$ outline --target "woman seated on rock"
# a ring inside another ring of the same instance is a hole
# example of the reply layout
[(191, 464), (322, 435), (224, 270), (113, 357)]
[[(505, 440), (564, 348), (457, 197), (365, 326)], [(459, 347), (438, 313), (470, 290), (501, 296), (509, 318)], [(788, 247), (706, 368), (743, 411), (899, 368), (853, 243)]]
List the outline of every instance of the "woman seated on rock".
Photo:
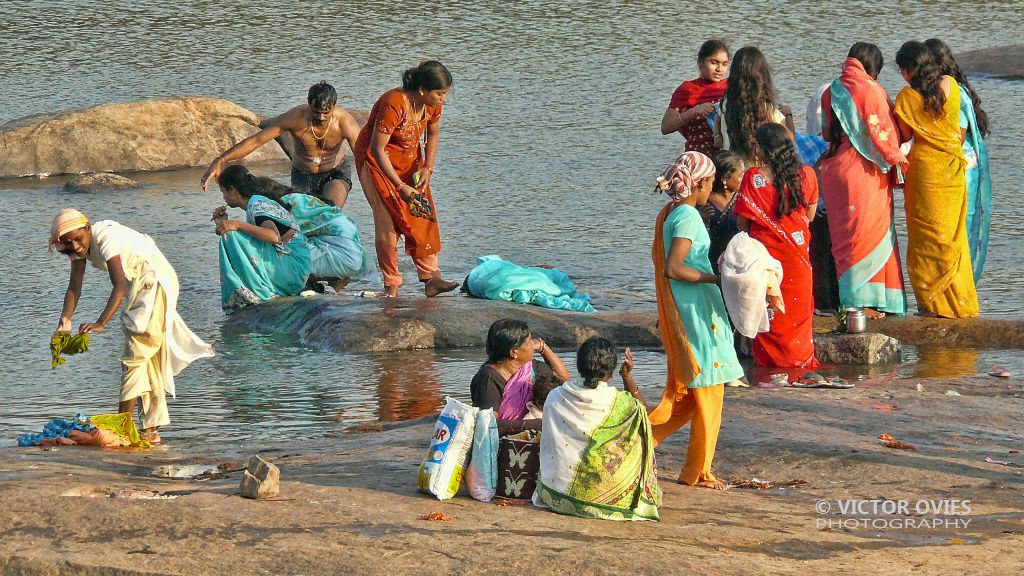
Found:
[(362, 246), (356, 224), (337, 207), (314, 196), (299, 192), (268, 177), (256, 177), (256, 181), (263, 195), (287, 206), (301, 233), (306, 236), (310, 252), (311, 274), (308, 283), (313, 290), (323, 291), (318, 282), (325, 281), (337, 292), (353, 280), (375, 280), (379, 279), (374, 261)]
[[(487, 362), (481, 367), (471, 381), (471, 397), (473, 406), (482, 409), (491, 408), (495, 410), (499, 431), (502, 435), (516, 433), (529, 429), (539, 430), (542, 425), (540, 419), (524, 420), (527, 410), (527, 404), (533, 397), (533, 387), (538, 378), (555, 378), (562, 381), (568, 380), (569, 376), (564, 363), (541, 339), (533, 337), (527, 324), (521, 320), (503, 319), (495, 322), (490, 326), (486, 340)], [(543, 362), (534, 360), (534, 355), (537, 351), (543, 356)]]
[(246, 221), (226, 219), (227, 209), (223, 205), (214, 211), (212, 219), (216, 224), (216, 232), (220, 237), (220, 266), (223, 310), (228, 313), (281, 296), (293, 296), (303, 290), (310, 272), (310, 253), (305, 236), (301, 234), (287, 207), (272, 199), (262, 195), (254, 177), (244, 166), (234, 165), (223, 170), (217, 180), (227, 206), (246, 209)]
[(594, 337), (584, 342), (577, 354), (577, 369), (584, 381), (578, 383), (569, 381), (549, 393), (543, 410), (543, 431), (540, 444), (540, 472), (532, 503), (562, 514), (622, 521), (659, 520), (658, 508), (662, 495), (657, 480), (654, 456), (654, 441), (645, 403), (631, 374), (633, 363), (629, 348), (620, 372), (626, 392), (609, 385), (617, 363), (617, 351), (612, 343), (600, 337)]

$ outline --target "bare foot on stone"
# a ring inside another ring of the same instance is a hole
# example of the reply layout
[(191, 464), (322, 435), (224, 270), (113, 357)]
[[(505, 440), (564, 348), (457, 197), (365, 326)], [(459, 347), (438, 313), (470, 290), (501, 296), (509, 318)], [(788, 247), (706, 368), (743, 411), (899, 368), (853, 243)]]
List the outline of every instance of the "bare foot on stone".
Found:
[(722, 491), (727, 491), (731, 488), (718, 479), (710, 481), (700, 481), (692, 485), (696, 487), (712, 489)]
[(880, 319), (885, 318), (886, 314), (875, 309), (871, 308), (864, 308), (864, 312), (867, 319)]
[(434, 278), (425, 283), (424, 288), (425, 295), (428, 297), (433, 297), (445, 292), (449, 292), (455, 289), (459, 286), (459, 282), (452, 282), (446, 281), (440, 278)]
[(351, 280), (350, 278), (345, 278), (343, 279), (333, 279), (327, 283), (335, 292), (340, 294), (340, 291), (348, 285)]
[(381, 297), (386, 298), (396, 298), (398, 295), (398, 286), (385, 286), (384, 290), (381, 294)]

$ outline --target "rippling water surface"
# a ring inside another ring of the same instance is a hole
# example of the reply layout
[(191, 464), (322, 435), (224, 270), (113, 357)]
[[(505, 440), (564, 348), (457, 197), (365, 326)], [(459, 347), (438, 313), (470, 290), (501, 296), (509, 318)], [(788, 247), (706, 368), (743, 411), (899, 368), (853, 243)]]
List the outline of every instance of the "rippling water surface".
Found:
[[(424, 58), (440, 58), (453, 72), (457, 86), (445, 110), (435, 187), (445, 244), (441, 263), (453, 279), (466, 275), (476, 256), (494, 252), (521, 263), (549, 263), (571, 274), (600, 308), (650, 306), (654, 301), (649, 250), (652, 222), (662, 200), (650, 193), (653, 177), (682, 149), (679, 136), (661, 136), (658, 126), (670, 93), (680, 81), (695, 76), (694, 52), (706, 37), (721, 36), (734, 48), (756, 42), (770, 59), (781, 99), (793, 107), (799, 127), (807, 100), (818, 85), (835, 77), (850, 43), (871, 40), (882, 46), (888, 63), (880, 79), (893, 96), (903, 84), (890, 62), (905, 39), (940, 36), (958, 50), (1024, 42), (1024, 16), (1016, 2), (904, 2), (885, 8), (867, 1), (830, 4), (826, 15), (815, 2), (654, 2), (518, 3), (332, 2), (48, 2), (9, 0), (0, 4), (1, 121), (68, 108), (160, 96), (205, 95), (226, 98), (265, 115), (302, 103), (309, 84), (325, 78), (338, 88), (342, 106), (368, 109), (382, 92), (398, 84), (401, 71)], [(311, 436), (361, 420), (411, 418), (436, 408), (447, 394), (467, 398), (468, 381), (482, 357), (481, 351), (415, 352), (377, 356), (347, 356), (304, 349), (289, 336), (253, 333), (226, 326), (219, 309), (216, 240), (208, 218), (220, 195), (198, 190), (199, 170), (139, 176), (141, 189), (90, 195), (61, 192), (62, 179), (0, 181), (7, 232), (0, 241), (0, 326), (5, 344), (0, 364), (0, 443), (55, 416), (108, 411), (115, 405), (121, 336), (116, 327), (94, 339), (93, 350), (51, 373), (46, 342), (59, 314), (68, 268), (66, 259), (46, 254), (48, 220), (57, 209), (75, 205), (94, 219), (113, 218), (153, 236), (176, 267), (183, 287), (179, 311), (193, 329), (217, 349), (218, 357), (198, 362), (178, 378), (179, 399), (172, 403), (172, 438), (188, 441)], [(979, 294), (984, 315), (1019, 316), (1024, 283), (1014, 264), (1021, 236), (1024, 83), (977, 77), (973, 81), (994, 124), (990, 142), (996, 211), (988, 263)], [(90, 268), (76, 322), (94, 320), (110, 291), (106, 276)], [(639, 375), (654, 397), (663, 378), (663, 356), (651, 352), (638, 354)], [(371, 238), (369, 209), (357, 189), (345, 209)], [(1002, 357), (984, 352), (964, 361), (978, 369)], [(285, 180), (284, 167), (263, 167), (260, 171)]]

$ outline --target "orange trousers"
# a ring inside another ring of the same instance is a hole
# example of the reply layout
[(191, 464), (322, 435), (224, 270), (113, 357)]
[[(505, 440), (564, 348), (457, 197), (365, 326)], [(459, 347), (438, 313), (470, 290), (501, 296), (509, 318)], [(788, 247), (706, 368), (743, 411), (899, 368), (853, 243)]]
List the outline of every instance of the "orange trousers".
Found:
[[(378, 265), (382, 274), (385, 286), (400, 286), (404, 281), (398, 265), (398, 254), (397, 247), (399, 236), (391, 216), (380, 197), (368, 168), (365, 164), (360, 170), (358, 176), (365, 196), (372, 210), (375, 232), (375, 246)], [(420, 282), (426, 282), (434, 278), (441, 278), (437, 254), (420, 257), (412, 257)]]
[(711, 471), (712, 464), (720, 428), (724, 396), (724, 384), (712, 386), (688, 389), (686, 395), (675, 401), (671, 417), (665, 423), (651, 426), (656, 446), (686, 424), (691, 423), (690, 439), (685, 461), (678, 481), (689, 485), (716, 480)]

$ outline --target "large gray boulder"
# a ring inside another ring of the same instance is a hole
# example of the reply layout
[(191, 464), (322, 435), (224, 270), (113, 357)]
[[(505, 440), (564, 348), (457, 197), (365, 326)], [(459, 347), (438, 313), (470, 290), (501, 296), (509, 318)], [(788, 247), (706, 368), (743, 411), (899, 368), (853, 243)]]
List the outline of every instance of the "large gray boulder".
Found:
[(858, 334), (824, 334), (815, 336), (815, 343), (816, 355), (819, 361), (825, 364), (849, 364), (868, 365), (896, 363), (900, 361), (901, 353), (901, 346), (899, 341), (889, 336), (876, 333), (862, 333)]
[(1002, 77), (1017, 79), (1024, 79), (1024, 44), (1010, 45), (976, 50), (959, 53), (955, 57), (959, 65), (964, 71), (969, 72), (989, 74)]
[[(228, 147), (257, 131), (261, 117), (227, 100), (201, 97), (185, 97), (146, 100), (126, 103), (107, 104), (50, 115), (28, 117), (0, 125), (0, 177), (40, 176), (102, 172), (126, 172), (204, 166)], [(279, 146), (263, 146), (247, 158), (246, 162), (286, 161), (287, 157)]]
[(525, 320), (533, 332), (554, 347), (574, 349), (591, 336), (600, 335), (611, 339), (621, 346), (660, 347), (655, 314), (649, 311), (584, 313), (553, 310), (532, 306), (470, 298), (459, 295), (433, 298), (407, 297), (393, 299), (322, 296), (307, 298), (283, 298), (241, 310), (229, 316), (229, 323), (261, 330), (297, 334), (303, 344), (314, 348), (345, 353), (359, 353), (434, 348), (483, 347), (490, 324), (503, 317)]
[(76, 176), (64, 184), (64, 190), (69, 192), (90, 193), (101, 192), (113, 190), (121, 190), (136, 187), (139, 185), (136, 181), (130, 179), (116, 174), (106, 173), (97, 173)]

